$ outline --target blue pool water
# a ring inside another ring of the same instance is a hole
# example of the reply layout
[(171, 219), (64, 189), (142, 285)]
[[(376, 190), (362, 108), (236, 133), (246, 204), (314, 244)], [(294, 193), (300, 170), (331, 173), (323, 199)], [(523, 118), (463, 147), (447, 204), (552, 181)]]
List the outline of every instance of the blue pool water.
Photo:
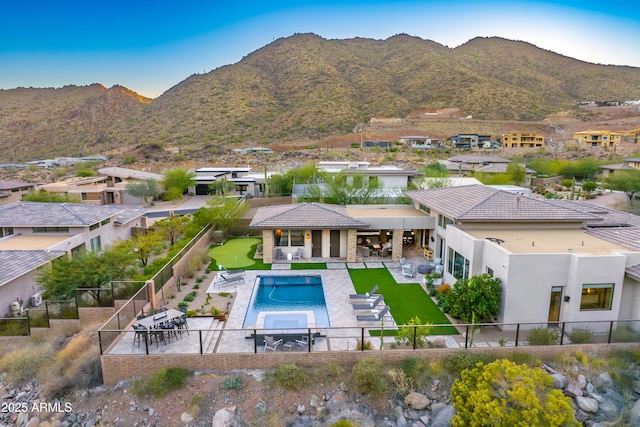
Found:
[(321, 276), (258, 276), (258, 283), (254, 290), (245, 318), (243, 328), (250, 328), (255, 327), (257, 317), (260, 312), (307, 311), (314, 311), (316, 327), (326, 327), (330, 326), (323, 289)]

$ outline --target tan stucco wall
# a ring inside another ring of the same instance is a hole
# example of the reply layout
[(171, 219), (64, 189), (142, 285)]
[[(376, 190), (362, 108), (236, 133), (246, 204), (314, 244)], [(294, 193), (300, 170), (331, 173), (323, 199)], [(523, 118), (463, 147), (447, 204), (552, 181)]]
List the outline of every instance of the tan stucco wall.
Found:
[(356, 262), (357, 236), (357, 229), (349, 229), (347, 232), (347, 262), (352, 262), (350, 263)]
[(274, 249), (273, 230), (262, 230), (263, 248), (263, 264), (273, 264), (273, 251)]

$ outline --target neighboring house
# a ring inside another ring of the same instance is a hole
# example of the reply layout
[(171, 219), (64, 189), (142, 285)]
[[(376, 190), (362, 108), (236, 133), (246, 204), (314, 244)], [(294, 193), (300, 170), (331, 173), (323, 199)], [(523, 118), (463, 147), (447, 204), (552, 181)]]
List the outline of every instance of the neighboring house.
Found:
[[(498, 323), (507, 323), (504, 329), (515, 329), (517, 322), (569, 322), (608, 321), (601, 324), (590, 324), (589, 327), (601, 332), (609, 328), (609, 321), (637, 319), (640, 314), (640, 217), (580, 202), (540, 200), (484, 186), (468, 186), (406, 192), (416, 209), (428, 215), (436, 225), (428, 232), (436, 238), (427, 244), (445, 263), (444, 281), (453, 284), (458, 280), (485, 273), (499, 278), (502, 283), (502, 297), (499, 315), (494, 320)], [(566, 325), (568, 331), (581, 324)]]
[(399, 142), (405, 144), (411, 148), (418, 149), (433, 148), (437, 148), (441, 146), (440, 141), (437, 139), (426, 136), (404, 136), (399, 138)]
[[(502, 174), (507, 172), (507, 165), (510, 163), (491, 163), (486, 165), (478, 167), (475, 171), (479, 172), (483, 172), (489, 174)], [(527, 187), (530, 185), (532, 176), (536, 173), (535, 170), (530, 169), (525, 167), (525, 183), (521, 183)]]
[(161, 181), (163, 180), (164, 176), (160, 174), (119, 167), (107, 167), (96, 170), (99, 174), (106, 178), (105, 182), (107, 186), (105, 192), (105, 204), (144, 204), (143, 200), (137, 197), (132, 196), (126, 192), (126, 186), (130, 183), (139, 183), (147, 180), (152, 179), (158, 182), (158, 187), (162, 189)]
[(609, 177), (613, 175), (616, 171), (623, 170), (640, 169), (640, 158), (628, 158), (623, 160), (626, 163), (602, 165), (598, 167), (601, 169), (601, 178), (604, 179)]
[(506, 148), (541, 148), (545, 146), (545, 139), (543, 134), (532, 132), (510, 132), (510, 133), (502, 135), (502, 146)]
[[(119, 240), (125, 240), (131, 238), (131, 227), (140, 221), (146, 210), (109, 206), (97, 206), (69, 203), (19, 202), (0, 206), (0, 292), (0, 314), (3, 314), (3, 307), (18, 298), (28, 301), (36, 287), (34, 270), (56, 257), (87, 250), (99, 251)], [(29, 259), (28, 263), (16, 261), (15, 257), (19, 260)], [(11, 270), (6, 273), (5, 266)]]
[(249, 197), (262, 197), (264, 193), (265, 178), (265, 174), (251, 173), (251, 167), (203, 167), (195, 170), (195, 187), (190, 187), (189, 192), (196, 195), (206, 195), (214, 193), (209, 186), (215, 182), (225, 181), (234, 183), (233, 189), (235, 195)]
[(392, 254), (390, 258), (397, 261), (402, 257), (403, 244), (422, 245), (429, 236), (423, 236), (419, 231), (430, 227), (432, 221), (410, 206), (385, 205), (367, 206), (350, 206), (346, 207), (319, 203), (301, 203), (297, 204), (262, 207), (258, 209), (250, 225), (252, 229), (262, 230), (263, 246), (263, 262), (269, 264), (282, 260), (293, 259), (300, 249), (302, 258), (334, 259), (339, 258), (349, 262), (355, 262), (358, 250), (362, 248), (366, 239), (375, 244), (392, 243)]
[(35, 184), (32, 184), (21, 181), (16, 181), (0, 180), (0, 205), (10, 203), (16, 202), (21, 200), (22, 196), (35, 188)]
[(247, 147), (249, 148), (237, 149), (232, 150), (235, 152), (243, 153), (247, 154), (247, 153), (268, 154), (272, 154), (274, 153), (272, 149), (271, 148), (263, 147)]
[(57, 194), (77, 198), (81, 203), (95, 205), (103, 205), (107, 204), (107, 177), (103, 176), (98, 176), (94, 177), (77, 177), (66, 180), (43, 185), (37, 189)]
[(638, 129), (635, 129), (623, 132), (623, 139), (627, 141), (628, 142), (636, 144), (640, 141), (640, 128), (636, 128)]
[(354, 177), (359, 176), (363, 181), (364, 186), (366, 181), (375, 183), (384, 189), (405, 189), (412, 181), (425, 174), (414, 170), (407, 170), (394, 166), (382, 166), (372, 167), (369, 162), (363, 161), (322, 161), (318, 163), (318, 169), (323, 172), (331, 174), (344, 173), (350, 181), (353, 181)]
[(482, 147), (486, 143), (491, 143), (491, 135), (467, 134), (458, 134), (450, 138), (453, 147), (460, 148), (465, 148)]
[(618, 132), (613, 132), (609, 130), (587, 130), (585, 131), (575, 132), (573, 135), (573, 140), (579, 144), (588, 147), (593, 147), (610, 148), (621, 143), (622, 134)]
[(511, 160), (505, 158), (494, 156), (459, 155), (448, 158), (445, 164), (450, 173), (456, 173), (460, 176), (464, 176), (468, 172), (472, 172), (484, 167), (496, 165), (505, 165), (511, 162)]

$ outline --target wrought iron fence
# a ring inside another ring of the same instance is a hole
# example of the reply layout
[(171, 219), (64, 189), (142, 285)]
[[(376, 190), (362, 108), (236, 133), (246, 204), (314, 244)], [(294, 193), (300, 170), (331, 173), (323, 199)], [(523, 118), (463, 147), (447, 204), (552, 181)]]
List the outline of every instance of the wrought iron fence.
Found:
[[(100, 329), (113, 330), (121, 330), (129, 324), (134, 319), (139, 315), (144, 315), (143, 309), (149, 302), (147, 295), (146, 287), (142, 287), (104, 324)], [(103, 334), (100, 339), (100, 350), (101, 354), (118, 336), (118, 334)]]
[(22, 317), (20, 318), (0, 318), (0, 336), (29, 336), (30, 332), (29, 317)]

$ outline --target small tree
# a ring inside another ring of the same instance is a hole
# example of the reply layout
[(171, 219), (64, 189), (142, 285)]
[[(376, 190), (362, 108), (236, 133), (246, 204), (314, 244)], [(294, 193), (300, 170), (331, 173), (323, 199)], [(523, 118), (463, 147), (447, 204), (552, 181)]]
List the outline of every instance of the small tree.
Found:
[(631, 206), (636, 193), (640, 192), (640, 170), (634, 169), (632, 170), (621, 170), (617, 171), (604, 180), (604, 184), (606, 188), (625, 192), (627, 196), (630, 205)]
[(498, 313), (501, 296), (501, 280), (486, 273), (467, 279), (461, 279), (456, 282), (452, 291), (449, 293), (447, 298), (450, 304), (450, 313), (454, 318), (459, 319), (466, 323), (472, 323), (476, 320), (481, 323), (492, 318)]
[(509, 178), (514, 185), (520, 185), (524, 183), (526, 179), (526, 167), (521, 164), (512, 162), (507, 164), (506, 169), (506, 173)]
[(551, 388), (553, 378), (540, 368), (529, 368), (525, 365), (518, 365), (508, 360), (501, 359), (485, 365), (480, 363), (475, 368), (462, 371), (461, 378), (455, 381), (451, 390), (452, 400), (456, 413), (451, 422), (453, 427), (471, 426), (471, 427), (492, 425), (497, 426), (581, 426), (575, 419), (571, 399), (563, 394), (561, 390)]
[(416, 316), (412, 317), (408, 323), (399, 327), (398, 331), (395, 338), (397, 343), (414, 346), (417, 348), (423, 348), (427, 337), (429, 333), (429, 325), (423, 325), (422, 321)]
[(22, 201), (34, 202), (49, 203), (81, 203), (82, 201), (80, 195), (58, 194), (59, 193), (48, 192), (42, 189), (38, 191), (31, 191), (27, 193), (22, 196)]
[(153, 226), (156, 230), (160, 231), (168, 237), (170, 244), (172, 247), (174, 244), (184, 233), (189, 224), (190, 220), (188, 216), (178, 215), (172, 215), (166, 218), (155, 222)]
[(183, 194), (187, 191), (188, 187), (193, 186), (195, 182), (194, 179), (195, 173), (183, 168), (175, 168), (168, 171), (163, 178), (162, 183), (166, 191), (166, 200), (173, 200), (181, 198)]
[(156, 180), (149, 178), (145, 180), (140, 182), (131, 182), (127, 184), (125, 188), (127, 192), (132, 196), (141, 198), (147, 206), (151, 206), (150, 205), (154, 198), (160, 195), (161, 191)]

